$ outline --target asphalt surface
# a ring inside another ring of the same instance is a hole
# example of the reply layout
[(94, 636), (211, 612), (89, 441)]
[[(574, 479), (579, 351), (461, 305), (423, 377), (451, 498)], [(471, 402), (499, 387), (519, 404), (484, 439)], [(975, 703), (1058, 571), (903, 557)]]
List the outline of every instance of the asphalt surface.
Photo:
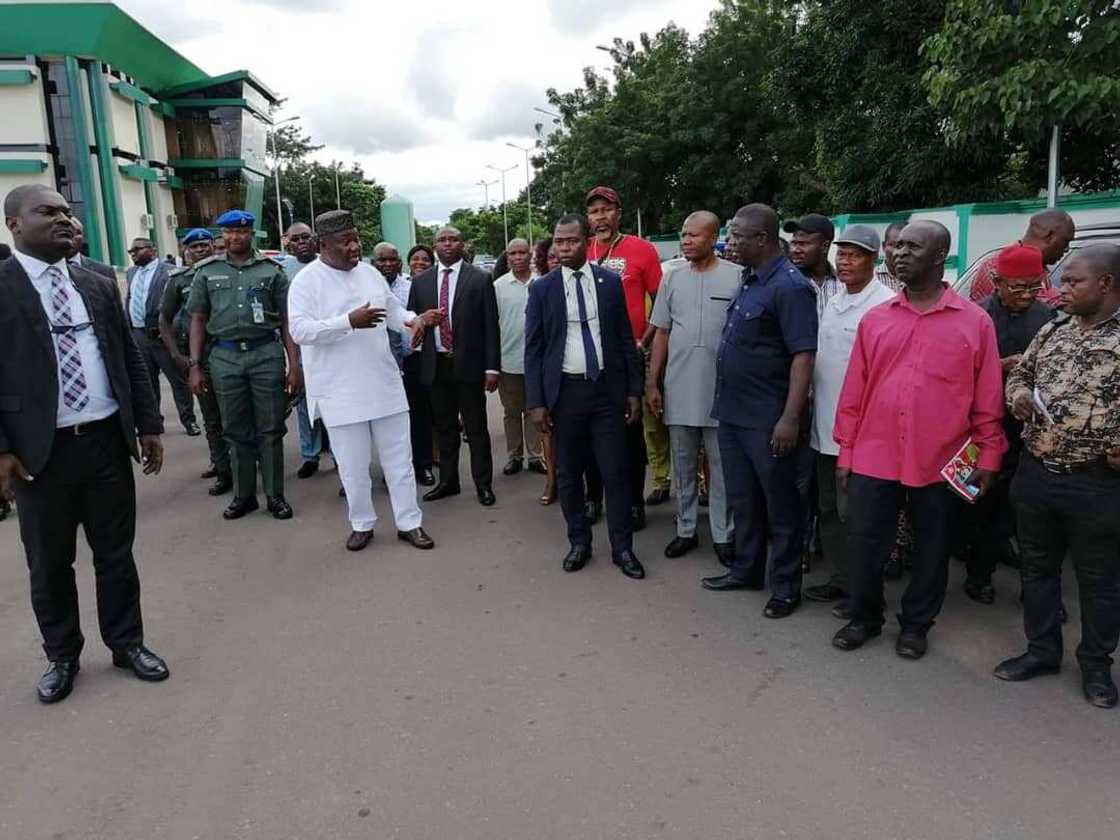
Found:
[[(947, 604), (923, 662), (901, 661), (893, 652), (894, 628), (859, 652), (843, 654), (828, 644), (838, 624), (824, 605), (807, 605), (783, 622), (762, 618), (762, 593), (709, 593), (697, 580), (717, 570), (705, 529), (702, 549), (673, 562), (660, 555), (672, 532), (672, 504), (651, 509), (650, 524), (635, 543), (650, 575), (641, 582), (626, 580), (610, 565), (603, 524), (596, 527), (595, 560), (578, 575), (559, 570), (565, 543), (561, 512), (535, 503), (544, 481), (534, 473), (496, 479), (497, 507), (482, 509), (471, 493), (425, 506), (425, 523), (438, 548), (422, 553), (396, 540), (384, 492), (376, 482), (377, 539), (364, 553), (343, 549), (348, 528), (333, 466), (308, 481), (295, 481), (296, 435), (286, 438), (293, 521), (276, 522), (262, 512), (229, 524), (197, 475), (205, 463), (203, 440), (186, 438), (172, 420), (166, 469), (158, 479), (140, 478), (138, 555), (148, 644), (167, 658), (173, 675), (165, 684), (144, 684), (112, 666), (98, 638), (88, 551), (82, 544), (78, 564), (87, 644), (75, 693), (59, 706), (41, 707), (32, 690), (44, 664), (27, 592), (25, 564), (15, 521), (0, 523), (0, 836), (4, 840), (242, 840), (668, 838), (1115, 838), (1120, 784), (1120, 711), (1095, 710), (1082, 701), (1074, 656), (1078, 612), (1067, 574), (1068, 660), (1061, 675), (1014, 686), (991, 677), (993, 664), (1023, 648), (1014, 571), (1000, 570), (996, 606), (976, 606), (961, 593), (962, 569), (954, 566)], [(496, 398), (490, 412), (497, 466), (505, 460)]]

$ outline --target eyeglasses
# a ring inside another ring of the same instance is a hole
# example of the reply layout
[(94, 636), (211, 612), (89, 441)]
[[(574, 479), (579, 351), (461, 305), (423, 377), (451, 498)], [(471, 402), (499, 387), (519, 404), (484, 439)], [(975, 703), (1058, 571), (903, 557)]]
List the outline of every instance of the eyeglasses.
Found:
[(1043, 285), (1041, 283), (1028, 286), (1015, 286), (1005, 285), (1004, 288), (1008, 294), (1020, 296), (1029, 296), (1039, 294), (1043, 289)]

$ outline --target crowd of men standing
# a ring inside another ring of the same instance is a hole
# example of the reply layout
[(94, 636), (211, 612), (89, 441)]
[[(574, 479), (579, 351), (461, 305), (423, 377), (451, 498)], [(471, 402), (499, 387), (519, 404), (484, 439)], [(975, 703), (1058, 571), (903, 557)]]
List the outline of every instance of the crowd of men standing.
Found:
[[(1050, 288), (1046, 265), (1064, 254), (1074, 234), (1072, 219), (1057, 210), (1035, 215), (1025, 236), (984, 265), (979, 283), (991, 285), (977, 305), (943, 281), (951, 235), (933, 220), (891, 225), (884, 234), (857, 224), (837, 235), (829, 218), (814, 213), (785, 223), (765, 204), (744, 205), (729, 222), (721, 257), (719, 216), (700, 209), (682, 223), (680, 257), (662, 264), (652, 244), (621, 232), (622, 200), (614, 189), (600, 185), (587, 192), (585, 213), (563, 215), (545, 243), (511, 242), (495, 277), (471, 265), (462, 233), (450, 225), (404, 257), (390, 243), (378, 243), (367, 263), (351, 214), (336, 210), (288, 229), (283, 259), (268, 259), (253, 247), (253, 215), (235, 209), (216, 219), (222, 251), (211, 231), (193, 229), (182, 241), (182, 268), (159, 261), (149, 240), (135, 240), (123, 300), (112, 275), (80, 255), (80, 232), (61, 196), (38, 186), (14, 190), (4, 206), (16, 253), (0, 266), (0, 316), (20, 320), (22, 329), (0, 331), (4, 360), (54, 343), (51, 400), (31, 396), (28, 373), (11, 363), (0, 368), (0, 488), (17, 500), (36, 610), (51, 666), (39, 684), (39, 699), (52, 703), (70, 694), (81, 648), (72, 568), (76, 527), (86, 525), (98, 574), (102, 634), (117, 663), (145, 679), (166, 679), (167, 665), (143, 645), (132, 540), (135, 512), (128, 453), (141, 457), (149, 473), (160, 468), (159, 374), (168, 378), (185, 433), (199, 436), (191, 394), (199, 398), (215, 496), (234, 493), (222, 516), (234, 521), (258, 509), (258, 472), (268, 513), (280, 520), (295, 514), (285, 495), (283, 440), (289, 411), (298, 413), (302, 480), (316, 475), (323, 453), (332, 453), (347, 502), (350, 551), (368, 547), (376, 524), (369, 464), (377, 451), (400, 540), (430, 550), (418, 498), (434, 503), (461, 493), (459, 455), (465, 439), (477, 502), (496, 504), (486, 395), (497, 391), (503, 408), (507, 477), (526, 469), (547, 477), (540, 503), (560, 502), (569, 543), (561, 568), (576, 573), (592, 559), (593, 526), (605, 510), (612, 562), (629, 579), (646, 576), (632, 534), (646, 526), (646, 507), (676, 499), (675, 531), (663, 554), (676, 559), (700, 547), (700, 509), (706, 506), (713, 553), (725, 571), (701, 580), (709, 591), (767, 590), (763, 616), (782, 620), (808, 600), (833, 603), (836, 648), (850, 652), (881, 634), (885, 619), (884, 581), (895, 561), (910, 571), (899, 612), (898, 656), (921, 659), (946, 595), (950, 555), (967, 561), (967, 596), (991, 604), (996, 561), (1020, 565), (1027, 652), (999, 664), (996, 677), (1018, 681), (1058, 671), (1062, 657), (1061, 565), (1068, 554), (1078, 579), (1082, 630), (1077, 654), (1085, 697), (1096, 706), (1117, 705), (1110, 660), (1120, 636), (1120, 246), (1090, 244), (1065, 261), (1060, 292)], [(108, 475), (86, 476), (89, 502), (52, 517), (90, 430), (121, 441)], [(974, 461), (965, 500), (947, 484), (942, 471), (969, 443)], [(127, 512), (109, 511), (95, 492), (107, 479), (122, 483)], [(31, 435), (25, 404), (54, 417), (53, 441)], [(824, 581), (803, 588), (802, 577), (818, 552), (829, 569)], [(99, 541), (88, 528), (94, 517), (117, 522)], [(117, 314), (85, 312), (114, 300)]]

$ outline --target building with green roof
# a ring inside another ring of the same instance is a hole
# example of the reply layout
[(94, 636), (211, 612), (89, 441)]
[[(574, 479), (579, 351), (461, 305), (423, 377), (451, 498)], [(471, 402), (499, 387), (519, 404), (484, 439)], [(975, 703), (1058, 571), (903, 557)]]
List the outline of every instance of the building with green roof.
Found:
[(91, 257), (120, 266), (127, 265), (127, 245), (134, 237), (151, 237), (161, 254), (177, 253), (179, 237), (191, 227), (211, 227), (218, 215), (231, 208), (244, 208), (261, 218), (267, 172), (266, 142), (278, 96), (246, 69), (211, 77), (110, 2), (0, 2), (0, 157), (0, 201), (15, 185), (37, 181), (60, 190), (83, 221)]

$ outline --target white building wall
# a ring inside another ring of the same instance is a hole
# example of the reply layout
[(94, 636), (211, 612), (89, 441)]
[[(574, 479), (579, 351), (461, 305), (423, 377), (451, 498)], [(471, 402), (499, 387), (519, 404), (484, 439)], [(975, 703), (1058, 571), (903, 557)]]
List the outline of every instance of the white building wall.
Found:
[(113, 137), (116, 148), (138, 156), (141, 154), (138, 129), (134, 101), (110, 89), (109, 95), (110, 109), (112, 117), (112, 125)]
[(139, 237), (146, 237), (150, 235), (149, 231), (141, 222), (141, 217), (147, 213), (143, 181), (134, 178), (120, 177), (120, 191), (122, 206), (122, 217), (126, 243), (131, 243), (132, 239)]

